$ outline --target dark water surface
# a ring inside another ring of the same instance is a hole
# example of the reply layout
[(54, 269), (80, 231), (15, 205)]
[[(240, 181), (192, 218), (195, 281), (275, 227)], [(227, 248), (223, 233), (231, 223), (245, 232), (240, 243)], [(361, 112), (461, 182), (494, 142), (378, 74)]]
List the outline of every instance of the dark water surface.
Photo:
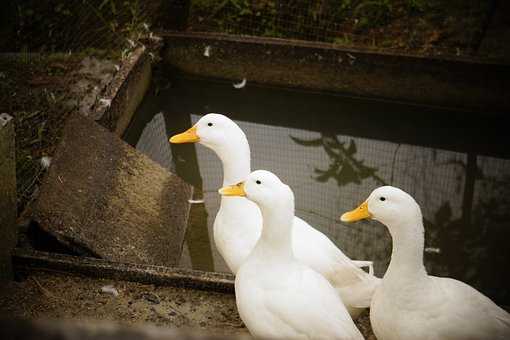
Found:
[(250, 143), (252, 155), (252, 169), (266, 169), (272, 171), (293, 188), (296, 198), (296, 214), (327, 235), (351, 258), (374, 261), (376, 274), (383, 275), (391, 255), (391, 240), (385, 227), (373, 220), (348, 225), (340, 222), (337, 216), (361, 203), (375, 187), (386, 184), (397, 186), (413, 195), (422, 208), (426, 230), (425, 263), (430, 274), (457, 278), (478, 288), (501, 304), (510, 305), (510, 152), (507, 129), (502, 116), (486, 112), (477, 114), (374, 100), (351, 98), (337, 95), (257, 86), (249, 83), (244, 89), (236, 90), (227, 82), (179, 77), (171, 80), (158, 79), (144, 100), (125, 136), (126, 140), (164, 166), (173, 170), (195, 186), (203, 188), (205, 204), (194, 204), (181, 265), (202, 270), (229, 271), (215, 249), (212, 234), (212, 225), (221, 200), (216, 190), (222, 185), (221, 163), (212, 151), (200, 145), (169, 145), (168, 136), (186, 130), (205, 113), (216, 112), (226, 114), (236, 121), (245, 132)]

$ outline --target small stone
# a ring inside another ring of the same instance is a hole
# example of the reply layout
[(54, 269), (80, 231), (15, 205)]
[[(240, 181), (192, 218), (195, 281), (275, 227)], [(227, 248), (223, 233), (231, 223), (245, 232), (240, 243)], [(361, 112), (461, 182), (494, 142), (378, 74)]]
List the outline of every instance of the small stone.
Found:
[(142, 296), (144, 299), (154, 304), (160, 304), (160, 299), (157, 295), (150, 293), (143, 293)]
[(162, 318), (167, 320), (169, 319), (167, 311), (162, 307), (160, 306), (152, 306), (151, 308), (154, 313), (158, 316)]

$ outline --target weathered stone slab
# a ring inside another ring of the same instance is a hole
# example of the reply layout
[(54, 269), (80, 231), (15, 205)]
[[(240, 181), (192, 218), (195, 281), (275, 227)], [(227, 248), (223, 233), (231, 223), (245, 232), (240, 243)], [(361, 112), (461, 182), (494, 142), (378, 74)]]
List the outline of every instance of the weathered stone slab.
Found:
[(41, 192), (35, 207), (35, 218), (43, 229), (55, 236), (58, 240), (82, 254), (93, 255), (113, 261), (165, 265), (176, 265), (180, 257), (189, 213), (189, 203), (192, 193), (192, 187), (128, 145), (115, 135), (88, 118), (75, 114), (68, 119), (62, 140), (57, 150), (48, 174), (41, 187)]
[(11, 116), (5, 113), (1, 113), (0, 116), (0, 280), (3, 280), (12, 278), (12, 268), (11, 253), (16, 244), (16, 230), (15, 226), (16, 212), (16, 178), (15, 155), (15, 141), (14, 124)]

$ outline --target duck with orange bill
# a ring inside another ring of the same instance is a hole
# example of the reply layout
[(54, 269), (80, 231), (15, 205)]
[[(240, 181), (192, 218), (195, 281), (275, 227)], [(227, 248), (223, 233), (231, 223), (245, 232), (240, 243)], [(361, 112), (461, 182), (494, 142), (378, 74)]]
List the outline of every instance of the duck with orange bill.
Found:
[(259, 170), (250, 174), (244, 182), (221, 188), (219, 193), (225, 197), (244, 197), (258, 205), (261, 211), (263, 222), (261, 234), (252, 252), (239, 268), (235, 281), (236, 303), (241, 317), (251, 334), (256, 338), (297, 339), (364, 339), (356, 327), (342, 301), (333, 286), (321, 275), (296, 259), (293, 254), (292, 233), (294, 214), (294, 196), (292, 190), (275, 175), (267, 171)]
[(342, 215), (341, 220), (345, 222), (352, 222), (364, 219), (374, 219), (385, 225), (390, 233), (393, 241), (391, 261), (382, 281), (375, 291), (370, 308), (370, 317), (372, 328), (377, 338), (381, 340), (406, 339), (451, 339), (510, 339), (510, 314), (498, 306), (487, 297), (470, 286), (455, 279), (431, 276), (427, 274), (423, 261), (424, 241), (424, 228), (421, 210), (414, 198), (400, 189), (386, 185), (373, 191), (365, 202), (355, 209)]
[[(354, 261), (349, 258), (325, 235), (298, 217), (294, 217), (292, 221), (292, 246), (296, 258), (324, 276), (337, 290), (348, 309), (352, 317), (357, 317), (363, 310), (369, 306), (375, 288), (381, 281), (370, 272), (368, 273), (359, 268), (367, 265), (371, 267), (371, 261)], [(192, 127), (186, 131), (170, 138), (170, 143), (199, 143), (213, 150), (221, 160), (223, 167), (223, 186), (235, 184), (247, 178), (251, 171), (251, 161), (250, 148), (245, 134), (236, 123), (224, 115), (211, 113), (204, 116)], [(262, 226), (262, 215), (256, 204), (244, 197), (230, 197), (222, 196), (220, 208), (215, 218), (213, 229), (215, 245), (231, 271), (235, 274), (253, 249), (261, 234)]]

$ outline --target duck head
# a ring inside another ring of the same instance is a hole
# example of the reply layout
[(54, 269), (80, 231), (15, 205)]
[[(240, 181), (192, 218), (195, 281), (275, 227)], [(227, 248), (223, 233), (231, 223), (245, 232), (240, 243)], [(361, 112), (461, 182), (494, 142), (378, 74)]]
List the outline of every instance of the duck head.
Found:
[(246, 180), (235, 185), (227, 186), (220, 189), (219, 193), (224, 196), (244, 196), (259, 205), (263, 210), (267, 209), (280, 208), (284, 206), (292, 206), (292, 211), (294, 204), (294, 195), (289, 186), (285, 184), (274, 174), (265, 170), (258, 170), (251, 173)]
[(211, 149), (221, 159), (223, 166), (223, 185), (230, 185), (238, 182), (246, 178), (251, 173), (250, 164), (250, 148), (246, 136), (239, 126), (234, 121), (223, 115), (214, 113), (210, 113), (202, 117), (193, 127), (182, 133), (173, 136), (169, 139), (170, 143), (199, 143)]
[(236, 123), (224, 115), (215, 113), (210, 113), (200, 118), (197, 123), (185, 132), (172, 136), (169, 140), (170, 143), (178, 144), (185, 143), (199, 143), (216, 151), (228, 148), (231, 145), (238, 145), (246, 141), (246, 136)]
[(420, 208), (412, 196), (398, 188), (390, 186), (384, 186), (376, 189), (369, 195), (368, 199), (357, 208), (351, 211), (344, 213), (341, 217), (342, 222), (352, 222), (364, 219), (375, 219), (386, 225), (390, 230), (399, 226), (415, 222), (422, 219)]

